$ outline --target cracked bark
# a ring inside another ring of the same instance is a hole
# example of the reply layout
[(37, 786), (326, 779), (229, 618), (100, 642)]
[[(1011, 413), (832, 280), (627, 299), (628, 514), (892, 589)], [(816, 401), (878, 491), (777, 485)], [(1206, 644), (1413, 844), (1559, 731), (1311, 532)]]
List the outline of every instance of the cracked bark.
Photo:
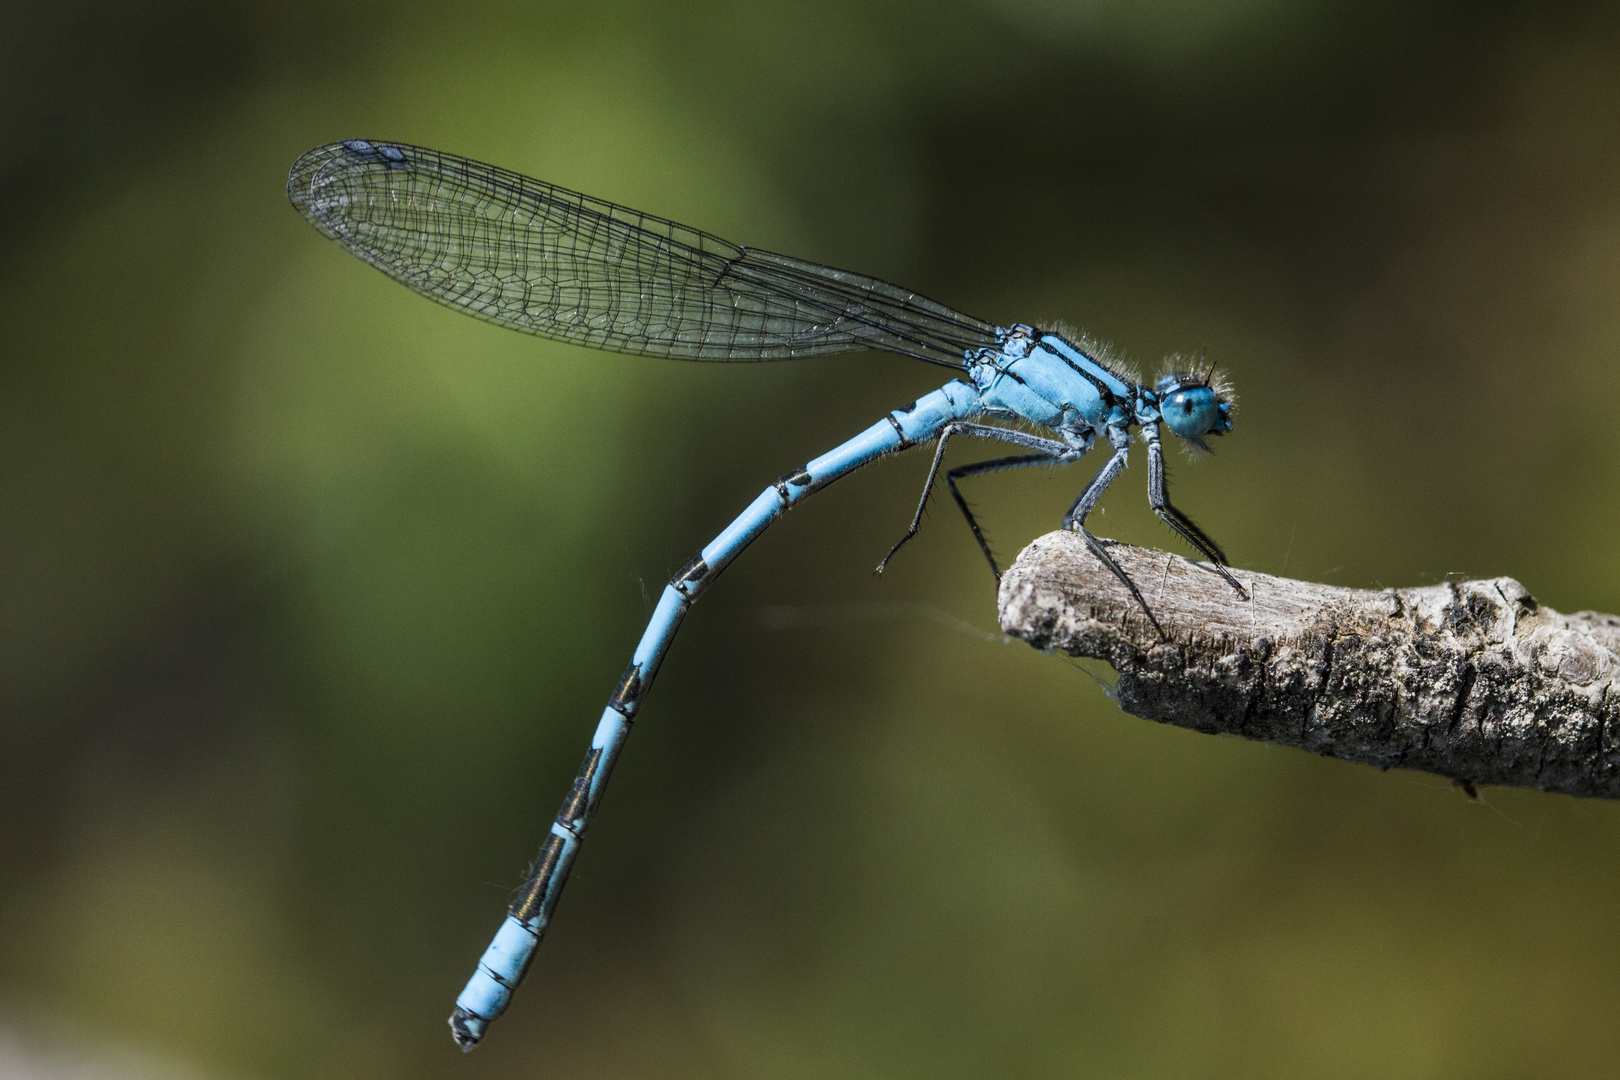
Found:
[(1003, 578), (998, 596), (1002, 629), (1038, 648), (1104, 660), (1118, 671), (1117, 701), (1133, 715), (1208, 733), (1234, 734), (1384, 768), (1415, 768), (1469, 784), (1513, 785), (1588, 797), (1620, 798), (1620, 618), (1589, 612), (1564, 615), (1539, 605), (1519, 582), (1506, 578), (1371, 592), (1235, 571), (1252, 596), (1246, 602), (1208, 568), (1164, 552), (1111, 544), (1108, 551), (1137, 584), (1166, 633), (1161, 638), (1119, 581), (1089, 552), (1078, 534), (1058, 532), (1033, 541)]

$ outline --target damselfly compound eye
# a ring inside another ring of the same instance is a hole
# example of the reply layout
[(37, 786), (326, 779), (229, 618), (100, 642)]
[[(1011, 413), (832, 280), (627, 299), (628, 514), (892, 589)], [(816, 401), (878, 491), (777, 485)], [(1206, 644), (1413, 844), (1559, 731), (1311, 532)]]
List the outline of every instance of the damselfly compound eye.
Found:
[(1220, 417), (1219, 400), (1215, 391), (1209, 387), (1192, 387), (1174, 391), (1160, 403), (1160, 411), (1164, 422), (1174, 434), (1183, 438), (1196, 439), (1210, 433), (1216, 426)]

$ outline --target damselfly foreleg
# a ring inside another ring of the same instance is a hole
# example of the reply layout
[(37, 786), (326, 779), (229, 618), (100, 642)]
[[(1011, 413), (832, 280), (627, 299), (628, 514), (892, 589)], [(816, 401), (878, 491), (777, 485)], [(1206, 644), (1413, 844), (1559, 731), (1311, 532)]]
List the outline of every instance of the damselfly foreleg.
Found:
[(1186, 541), (1206, 556), (1214, 566), (1245, 601), (1249, 598), (1245, 589), (1226, 568), (1226, 559), (1221, 549), (1189, 518), (1168, 501), (1164, 456), (1158, 424), (1144, 424), (1144, 436), (1148, 444), (1149, 468), (1149, 503), (1156, 514)]

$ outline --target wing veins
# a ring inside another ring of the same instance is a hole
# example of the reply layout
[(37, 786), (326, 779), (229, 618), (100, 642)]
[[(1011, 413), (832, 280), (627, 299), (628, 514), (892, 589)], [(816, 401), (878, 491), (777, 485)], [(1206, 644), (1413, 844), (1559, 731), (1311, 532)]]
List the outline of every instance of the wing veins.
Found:
[(994, 344), (997, 328), (882, 280), (739, 245), (677, 223), (459, 157), (399, 144), (384, 145), (398, 160), (385, 160), (374, 143), (361, 153), (351, 144), (332, 144), (301, 157), (289, 178), (289, 197), (311, 222), (357, 256), (430, 298), (494, 323), (534, 334), (615, 351), (697, 359), (766, 360), (874, 348), (955, 367), (974, 349)]

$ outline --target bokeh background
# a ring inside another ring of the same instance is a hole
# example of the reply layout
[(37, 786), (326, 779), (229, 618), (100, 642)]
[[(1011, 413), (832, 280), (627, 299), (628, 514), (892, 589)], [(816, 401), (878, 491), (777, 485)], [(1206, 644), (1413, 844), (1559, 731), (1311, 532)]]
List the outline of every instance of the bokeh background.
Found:
[[(1556, 609), (1620, 611), (1620, 15), (1612, 4), (1433, 0), (999, 0), (493, 4), (10, 0), (0, 26), (0, 1075), (67, 1077), (1600, 1077), (1620, 1069), (1620, 806), (1497, 789), (1473, 803), (1444, 781), (1160, 727), (1120, 713), (1085, 670), (996, 637), (991, 577), (948, 501), (880, 580), (871, 568), (904, 527), (927, 465), (917, 453), (874, 466), (795, 511), (738, 562), (690, 617), (633, 737), (527, 987), (475, 1056), (457, 1054), (443, 1021), (544, 833), (661, 583), (771, 479), (943, 381), (938, 369), (878, 354), (758, 366), (685, 364), (595, 353), (501, 332), (419, 299), (321, 240), (285, 203), (285, 170), (309, 146), (355, 135), (418, 142), (501, 164), (754, 244), (884, 276), (990, 320), (1074, 323), (1119, 344), (1151, 373), (1165, 354), (1207, 348), (1239, 386), (1237, 428), (1209, 460), (1176, 463), (1173, 492), (1243, 568), (1374, 588), (1509, 574)], [(982, 479), (972, 492), (1004, 559), (1053, 526), (1094, 465)], [(1094, 518), (1105, 535), (1173, 547), (1146, 509), (1140, 458)]]

